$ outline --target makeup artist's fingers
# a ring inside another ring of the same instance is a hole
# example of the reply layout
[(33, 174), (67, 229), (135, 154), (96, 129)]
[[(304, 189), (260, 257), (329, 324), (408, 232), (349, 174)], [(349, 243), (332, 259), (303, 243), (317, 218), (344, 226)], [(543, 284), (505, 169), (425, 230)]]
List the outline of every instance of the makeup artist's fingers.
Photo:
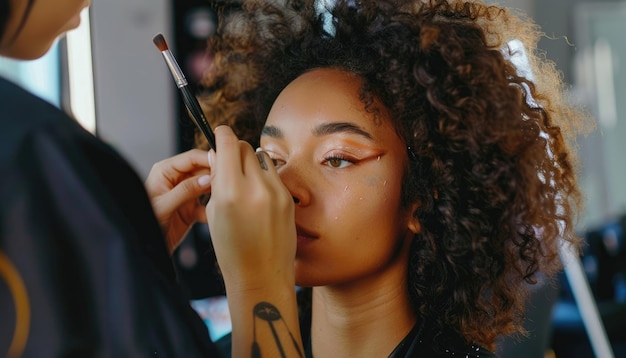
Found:
[(182, 180), (191, 176), (203, 173), (207, 174), (211, 172), (207, 156), (207, 152), (199, 149), (192, 149), (161, 161), (154, 164), (145, 182), (145, 185), (149, 195), (151, 196), (170, 189)]
[[(291, 202), (293, 199), (290, 192), (281, 180), (273, 161), (267, 152), (263, 151), (260, 147), (255, 152), (260, 167), (263, 172), (263, 177), (267, 187), (272, 189), (273, 195), (276, 199), (285, 199)], [(251, 168), (255, 166), (251, 164)]]
[(197, 198), (201, 195), (210, 191), (211, 182), (210, 169), (206, 150), (192, 149), (156, 163), (152, 168), (145, 182), (145, 186), (151, 201), (154, 212), (165, 235), (170, 253), (180, 242), (184, 236), (194, 222), (206, 222), (206, 214), (203, 206), (198, 204)]
[(255, 153), (260, 165), (259, 167), (263, 173), (260, 177), (264, 180), (264, 185), (269, 193), (272, 202), (274, 202), (275, 214), (286, 219), (283, 221), (287, 222), (294, 219), (294, 201), (291, 193), (282, 181), (270, 156), (264, 151), (259, 148)]
[(265, 152), (255, 152), (250, 144), (244, 141), (240, 141), (228, 126), (218, 126), (215, 130), (217, 144), (220, 149), (219, 154), (211, 150), (209, 154), (209, 161), (214, 170), (213, 186), (221, 188), (217, 192), (220, 202), (225, 203), (229, 201), (234, 202), (256, 198), (261, 201), (269, 201), (284, 196), (291, 197), (282, 183), (270, 158)]
[(290, 275), (295, 255), (296, 236), (294, 218), (294, 206), (291, 197), (278, 176), (268, 156), (261, 152), (262, 158), (266, 163), (267, 170), (262, 169), (257, 154), (247, 142), (235, 141), (236, 137), (229, 129), (217, 127), (216, 134), (218, 153), (210, 152), (213, 171), (212, 196), (206, 207), (206, 213), (214, 249), (226, 282), (248, 282), (251, 277), (262, 276), (252, 281), (260, 284), (269, 277), (268, 272), (275, 273), (277, 268), (286, 275)]
[[(255, 177), (258, 177), (258, 173), (250, 177), (251, 172), (246, 163), (254, 162), (257, 170), (260, 171), (259, 165), (251, 145), (244, 141), (238, 139), (230, 127), (224, 126), (218, 126), (215, 130), (217, 146), (220, 148), (219, 153), (212, 152), (215, 170), (214, 183), (220, 183), (224, 182), (224, 185), (216, 184), (221, 188), (219, 194), (223, 202), (232, 201), (245, 200), (247, 196), (243, 194), (247, 191), (242, 190), (242, 186), (247, 187), (251, 184), (250, 180)], [(251, 193), (257, 192), (252, 189)]]
[(188, 178), (180, 182), (171, 189), (156, 198), (160, 205), (162, 205), (173, 210), (188, 202), (197, 202), (197, 198), (202, 195), (210, 192), (211, 183), (212, 177), (206, 173), (202, 175), (199, 175)]
[[(246, 176), (254, 178), (258, 181), (259, 188), (257, 192), (260, 194), (264, 192), (268, 194), (268, 197), (262, 200), (280, 201), (282, 207), (286, 207), (289, 205), (281, 203), (283, 200), (292, 201), (291, 195), (282, 182), (271, 159), (267, 153), (259, 149), (253, 152), (247, 147), (245, 151), (247, 154), (244, 159), (243, 167)], [(242, 158), (244, 150), (242, 147)]]
[(219, 155), (215, 155), (216, 166), (220, 168), (221, 173), (217, 174), (221, 176), (233, 178), (241, 175), (242, 169), (240, 163), (241, 163), (240, 150), (240, 141), (229, 126), (223, 125), (215, 127), (216, 145), (220, 148)]
[(153, 169), (160, 171), (167, 175), (174, 176), (186, 173), (199, 168), (209, 168), (209, 165), (206, 151), (198, 149), (190, 149), (190, 150), (183, 152), (158, 162), (153, 165)]
[(290, 205), (293, 199), (289, 191), (284, 185), (277, 172), (273, 162), (267, 153), (258, 148), (255, 152), (256, 162), (251, 158), (246, 162), (245, 171), (258, 177), (262, 184), (258, 184), (264, 188), (262, 190), (268, 194), (269, 198), (268, 200), (274, 201), (278, 204), (277, 207), (281, 207), (285, 209), (291, 210)]
[(207, 174), (190, 177), (183, 180), (169, 190), (163, 192), (158, 195), (151, 197), (152, 206), (156, 216), (165, 234), (168, 239), (168, 243), (174, 242), (178, 242), (191, 225), (197, 222), (206, 222), (205, 208), (197, 202), (197, 198), (205, 193), (210, 192), (211, 184), (211, 176)]

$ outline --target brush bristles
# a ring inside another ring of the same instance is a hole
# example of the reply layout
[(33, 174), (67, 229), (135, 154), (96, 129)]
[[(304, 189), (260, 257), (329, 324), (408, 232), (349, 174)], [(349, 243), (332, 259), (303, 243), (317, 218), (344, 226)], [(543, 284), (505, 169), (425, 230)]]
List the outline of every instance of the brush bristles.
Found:
[(157, 47), (161, 52), (166, 51), (168, 50), (168, 46), (165, 39), (163, 35), (159, 33), (153, 39), (153, 41)]

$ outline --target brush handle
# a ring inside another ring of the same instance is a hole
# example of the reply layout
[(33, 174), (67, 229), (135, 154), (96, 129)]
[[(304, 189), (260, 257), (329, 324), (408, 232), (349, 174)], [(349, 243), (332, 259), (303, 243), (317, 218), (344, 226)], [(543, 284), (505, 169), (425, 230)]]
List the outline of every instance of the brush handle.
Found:
[(216, 146), (215, 139), (213, 132), (195, 96), (191, 91), (188, 86), (184, 86), (180, 88), (182, 96), (185, 105), (189, 111), (190, 116), (195, 123), (203, 133), (212, 149), (216, 150)]

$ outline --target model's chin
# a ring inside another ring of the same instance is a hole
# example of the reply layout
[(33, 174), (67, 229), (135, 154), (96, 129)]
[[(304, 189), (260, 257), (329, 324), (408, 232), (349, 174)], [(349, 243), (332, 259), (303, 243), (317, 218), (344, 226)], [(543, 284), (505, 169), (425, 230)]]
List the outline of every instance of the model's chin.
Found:
[(307, 273), (305, 268), (301, 266), (299, 267), (298, 263), (296, 263), (295, 272), (295, 280), (296, 286), (301, 287), (312, 287), (317, 286), (317, 280)]

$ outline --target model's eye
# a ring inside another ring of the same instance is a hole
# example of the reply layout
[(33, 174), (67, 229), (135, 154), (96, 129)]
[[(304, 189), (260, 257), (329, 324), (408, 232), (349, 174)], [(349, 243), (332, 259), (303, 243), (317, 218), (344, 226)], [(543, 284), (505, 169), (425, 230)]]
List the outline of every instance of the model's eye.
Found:
[(333, 157), (326, 158), (324, 163), (329, 166), (333, 168), (343, 168), (352, 165), (353, 163), (352, 161), (342, 157), (335, 156)]
[(285, 164), (285, 161), (281, 159), (277, 158), (270, 157), (272, 158), (269, 159), (271, 159), (275, 167), (275, 168), (279, 168)]
[(273, 162), (274, 167), (278, 169), (286, 163), (286, 161), (278, 157), (273, 153), (268, 153), (269, 156), (271, 161)]
[[(278, 168), (285, 164), (286, 163), (285, 160), (281, 159), (277, 153), (267, 150), (265, 150), (265, 152), (270, 158), (270, 159), (275, 167)], [(263, 148), (260, 148), (256, 150), (260, 150)]]

